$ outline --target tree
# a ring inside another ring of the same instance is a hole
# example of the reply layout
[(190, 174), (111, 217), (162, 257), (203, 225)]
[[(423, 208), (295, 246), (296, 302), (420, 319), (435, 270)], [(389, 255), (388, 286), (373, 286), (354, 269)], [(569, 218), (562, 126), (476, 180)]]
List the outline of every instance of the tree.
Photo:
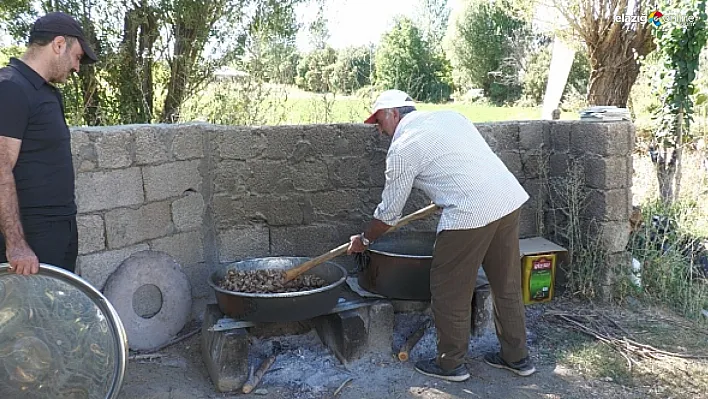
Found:
[(327, 25), (328, 21), (324, 14), (325, 12), (325, 0), (317, 0), (318, 4), (318, 11), (315, 20), (310, 24), (309, 29), (310, 43), (313, 49), (318, 50), (322, 50), (327, 47), (330, 35)]
[(527, 22), (514, 11), (514, 7), (509, 0), (491, 2), (487, 0), (475, 0), (467, 3), (466, 7), (456, 22), (456, 29), (450, 41), (451, 47), (451, 58), (453, 66), (461, 71), (461, 82), (469, 86), (484, 89), (487, 96), (491, 96), (495, 102), (503, 102), (514, 99), (516, 93), (520, 93), (519, 75), (523, 65), (527, 46), (531, 37), (531, 29)]
[[(246, 39), (253, 29), (280, 35), (293, 36), (297, 30), (294, 15), (294, 5), (305, 0), (98, 0), (94, 1), (74, 0), (41, 1), (37, 0), (7, 0), (0, 3), (0, 20), (19, 41), (25, 39), (31, 22), (37, 17), (37, 12), (64, 11), (76, 16), (82, 24), (92, 46), (98, 50), (101, 61), (93, 66), (81, 69), (77, 84), (68, 84), (64, 92), (81, 100), (81, 105), (75, 111), (81, 116), (79, 121), (88, 124), (166, 122), (173, 122), (179, 120), (179, 108), (190, 95), (209, 81), (215, 68), (232, 60), (243, 53)], [(163, 104), (156, 104), (158, 93)], [(74, 101), (67, 101), (67, 112), (70, 106)], [(160, 73), (163, 69), (167, 72), (163, 77)]]
[(371, 68), (372, 70), (371, 50), (367, 47), (353, 47), (340, 50), (337, 56), (337, 60), (333, 67), (331, 79), (331, 84), (335, 91), (347, 94), (350, 94), (360, 88), (370, 84)]
[[(547, 85), (552, 53), (552, 49), (551, 45), (547, 45), (531, 55), (526, 63), (523, 80), (524, 90), (523, 89), (524, 96), (539, 104), (543, 101), (544, 96)], [(584, 52), (578, 51), (576, 55), (568, 77), (566, 88), (566, 92), (579, 93), (584, 96), (587, 90), (589, 80), (590, 70), (589, 60)]]
[(708, 38), (706, 30), (707, 17), (706, 12), (706, 0), (683, 1), (668, 1), (662, 5), (661, 10), (665, 15), (686, 16), (685, 22), (667, 21), (654, 30), (658, 50), (662, 56), (663, 68), (658, 78), (663, 89), (662, 106), (657, 115), (659, 124), (650, 149), (650, 156), (655, 165), (661, 198), (668, 203), (678, 199), (680, 192), (682, 148), (690, 138), (690, 125), (692, 121), (693, 105), (692, 95), (699, 92), (694, 85), (702, 51)]
[(321, 93), (330, 92), (332, 88), (330, 80), (337, 57), (336, 51), (330, 47), (312, 51), (303, 57), (298, 65), (298, 77), (295, 82), (299, 87), (305, 90)]
[(423, 38), (431, 47), (435, 52), (441, 52), (443, 39), (447, 30), (451, 10), (448, 5), (448, 0), (418, 0), (417, 9), (415, 20), (416, 24), (421, 30)]
[(625, 107), (632, 87), (639, 73), (641, 59), (654, 50), (650, 23), (643, 22), (638, 18), (632, 18), (624, 16), (647, 16), (650, 9), (648, 0), (555, 0), (554, 4), (568, 23), (572, 31), (581, 37), (587, 47), (590, 60), (591, 74), (587, 97), (589, 105), (610, 105)]
[(427, 42), (423, 40), (421, 33), (414, 25), (410, 19), (402, 18), (397, 21), (391, 31), (384, 35), (375, 55), (376, 71), (376, 84), (386, 89), (401, 89), (420, 101), (431, 101), (435, 102), (448, 100), (451, 90), (451, 73), (449, 63), (443, 58), (433, 52)]

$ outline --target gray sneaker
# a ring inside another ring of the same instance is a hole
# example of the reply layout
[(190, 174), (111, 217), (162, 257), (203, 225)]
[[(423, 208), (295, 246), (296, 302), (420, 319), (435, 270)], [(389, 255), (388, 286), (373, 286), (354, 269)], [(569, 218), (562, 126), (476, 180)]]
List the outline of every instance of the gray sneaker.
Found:
[(521, 376), (528, 376), (534, 373), (536, 370), (529, 356), (526, 357), (517, 362), (510, 363), (505, 361), (501, 356), (499, 352), (494, 353), (492, 352), (484, 355), (484, 362), (491, 366), (496, 368), (509, 370)]
[(450, 371), (446, 371), (439, 367), (435, 358), (430, 358), (432, 359), (421, 360), (415, 363), (415, 369), (419, 372), (425, 375), (438, 378), (449, 381), (458, 382), (465, 381), (471, 377), (464, 364), (461, 365)]

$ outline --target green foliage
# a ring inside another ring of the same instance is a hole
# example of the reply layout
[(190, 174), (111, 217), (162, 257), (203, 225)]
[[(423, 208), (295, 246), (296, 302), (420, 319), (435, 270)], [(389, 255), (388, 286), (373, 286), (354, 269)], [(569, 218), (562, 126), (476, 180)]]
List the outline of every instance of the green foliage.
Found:
[(413, 23), (410, 19), (402, 18), (397, 21), (391, 31), (385, 34), (376, 52), (376, 85), (386, 89), (399, 89), (405, 91), (419, 101), (438, 102), (447, 100), (451, 93), (451, 65), (446, 59), (432, 51), (428, 43), (423, 40), (420, 30)]
[(304, 56), (300, 61), (298, 65), (298, 76), (296, 80), (297, 86), (304, 90), (316, 92), (320, 93), (332, 91), (331, 82), (331, 78), (333, 74), (334, 64), (337, 59), (336, 51), (330, 47), (312, 51)]
[(695, 256), (697, 247), (702, 240), (692, 230), (700, 217), (706, 217), (699, 214), (695, 203), (685, 202), (677, 202), (670, 204), (655, 199), (642, 205), (643, 224), (631, 236), (629, 246), (632, 256), (641, 263), (641, 282), (640, 295), (649, 301), (666, 305), (690, 317), (698, 317), (703, 309), (708, 307), (708, 282), (702, 274), (701, 258)]
[(24, 47), (14, 46), (10, 46), (6, 47), (0, 48), (0, 67), (3, 67), (8, 64), (11, 57), (19, 58), (24, 51)]
[[(539, 51), (533, 53), (529, 58), (527, 62), (523, 79), (523, 90), (524, 96), (530, 99), (536, 104), (542, 103), (548, 79), (549, 68), (551, 63), (552, 49), (552, 45), (547, 45)], [(574, 93), (580, 93), (584, 96), (587, 91), (590, 73), (590, 66), (588, 58), (584, 51), (577, 51), (569, 74), (564, 96)]]
[(332, 68), (331, 72), (330, 81), (333, 91), (341, 93), (350, 94), (355, 92), (359, 89), (370, 84), (370, 79), (372, 71), (372, 67), (371, 50), (366, 47), (353, 47), (342, 50), (338, 53), (336, 61)]
[(472, 88), (482, 88), (495, 103), (503, 103), (517, 99), (521, 91), (521, 84), (519, 80), (519, 73), (531, 33), (531, 29), (529, 23), (512, 11), (514, 7), (509, 0), (490, 2), (481, 0), (468, 2), (456, 26), (457, 33), (451, 42), (451, 49), (453, 65), (460, 70), (460, 80)]
[(700, 55), (708, 39), (706, 7), (706, 0), (672, 2), (662, 5), (661, 10), (667, 15), (693, 17), (693, 23), (673, 22), (666, 22), (654, 30), (657, 47), (662, 56), (663, 68), (659, 75), (659, 79), (665, 88), (662, 107), (657, 113), (659, 127), (654, 138), (662, 147), (675, 148), (685, 142), (690, 131), (690, 125), (693, 120), (693, 101), (691, 96), (697, 92), (694, 82), (699, 65)]

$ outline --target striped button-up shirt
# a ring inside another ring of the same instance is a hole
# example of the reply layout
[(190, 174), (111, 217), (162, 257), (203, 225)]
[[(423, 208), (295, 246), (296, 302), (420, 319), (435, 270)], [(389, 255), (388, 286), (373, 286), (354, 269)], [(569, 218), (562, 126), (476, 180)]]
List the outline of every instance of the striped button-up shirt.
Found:
[(514, 176), (494, 153), (471, 121), (457, 112), (449, 111), (426, 112), (414, 111), (404, 117), (396, 128), (386, 159), (385, 184), (381, 201), (374, 213), (375, 218), (389, 225), (394, 225), (400, 219), (404, 206), (413, 187), (420, 189), (443, 210), (437, 231), (456, 230), (482, 227), (507, 215), (519, 208), (528, 200), (529, 196)]

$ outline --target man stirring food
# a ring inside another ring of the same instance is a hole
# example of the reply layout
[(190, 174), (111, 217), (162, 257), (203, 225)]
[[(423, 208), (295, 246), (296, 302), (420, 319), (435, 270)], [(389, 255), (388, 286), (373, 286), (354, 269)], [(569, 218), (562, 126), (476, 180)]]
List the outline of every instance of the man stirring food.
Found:
[(422, 190), (442, 211), (437, 233), (430, 274), (431, 303), (438, 340), (436, 357), (416, 362), (415, 369), (424, 374), (450, 381), (464, 381), (470, 377), (464, 362), (469, 343), (472, 299), (479, 267), (483, 267), (489, 281), (494, 301), (496, 333), (502, 350), (484, 355), (484, 361), (491, 366), (509, 370), (519, 375), (528, 376), (535, 372), (526, 343), (525, 316), (521, 290), (521, 273), (519, 251), (519, 209), (530, 197), (513, 175), (493, 152), (473, 124), (461, 114), (451, 111), (422, 112), (416, 110), (413, 99), (401, 90), (389, 90), (380, 94), (366, 123), (376, 124), (380, 132), (392, 138), (386, 159), (385, 182), (381, 201), (364, 233), (350, 237), (349, 254), (362, 251), (398, 221), (413, 187)]

